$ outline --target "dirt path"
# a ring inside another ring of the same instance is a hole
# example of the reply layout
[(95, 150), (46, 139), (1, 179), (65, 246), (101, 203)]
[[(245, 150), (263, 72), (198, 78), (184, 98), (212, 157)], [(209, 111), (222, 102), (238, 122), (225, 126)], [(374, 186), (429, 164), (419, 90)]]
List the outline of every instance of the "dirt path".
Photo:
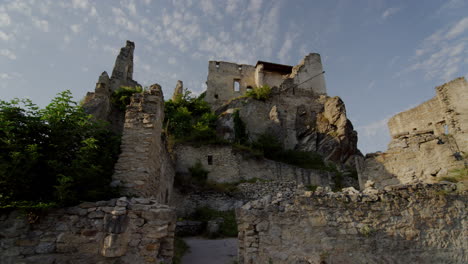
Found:
[(182, 264), (233, 264), (237, 257), (237, 238), (218, 239), (212, 240), (203, 238), (195, 237), (191, 237), (189, 238), (184, 238), (184, 241), (188, 244), (190, 248), (190, 252), (186, 253), (182, 259)]

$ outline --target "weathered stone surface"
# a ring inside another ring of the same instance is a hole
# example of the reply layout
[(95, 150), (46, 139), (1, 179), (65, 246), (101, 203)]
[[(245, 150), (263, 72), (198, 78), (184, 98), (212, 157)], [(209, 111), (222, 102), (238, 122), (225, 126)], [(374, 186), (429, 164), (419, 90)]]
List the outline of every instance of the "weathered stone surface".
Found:
[(288, 90), (273, 89), (272, 94), (268, 100), (260, 101), (250, 98), (241, 98), (233, 100), (216, 110), (220, 116), (217, 122), (217, 133), (219, 137), (230, 141), (234, 141), (234, 127), (233, 112), (238, 109), (240, 117), (245, 124), (251, 141), (255, 141), (259, 135), (266, 134), (272, 135), (282, 144), (283, 148), (320, 153), (327, 160), (342, 165), (347, 165), (354, 167), (355, 156), (362, 156), (357, 147), (357, 134), (351, 123), (347, 118), (344, 104), (340, 98), (336, 97), (321, 96), (306, 94), (302, 96), (292, 93)]
[(430, 183), (439, 181), (442, 177), (447, 176), (450, 170), (465, 167), (467, 162), (465, 156), (468, 151), (468, 107), (466, 103), (468, 99), (468, 84), (464, 78), (459, 78), (436, 88), (435, 97), (416, 107), (396, 115), (389, 120), (388, 124), (392, 138), (387, 151), (382, 153), (368, 154), (364, 160), (360, 159), (359, 172), (361, 189), (368, 179), (375, 182), (376, 188), (382, 188), (386, 186), (404, 183), (425, 182)]
[[(28, 224), (24, 217), (20, 217), (16, 210), (0, 218), (0, 263), (116, 263), (145, 263), (147, 257), (153, 258), (156, 263), (170, 263), (172, 258), (173, 246), (171, 242), (174, 236), (176, 220), (175, 209), (160, 204), (154, 199), (128, 199), (124, 197), (117, 200), (99, 202), (99, 206), (91, 203), (85, 203), (75, 207), (64, 210), (51, 210), (32, 225)], [(112, 215), (112, 211), (120, 211), (124, 203), (128, 206), (123, 215)], [(104, 220), (91, 217), (89, 215), (106, 211)], [(94, 208), (95, 210), (83, 215), (81, 213), (84, 208)], [(151, 218), (142, 218), (142, 214), (150, 212)]]
[(180, 174), (189, 174), (189, 168), (200, 162), (209, 173), (208, 180), (218, 182), (234, 182), (256, 178), (267, 180), (288, 181), (295, 181), (306, 185), (329, 186), (333, 186), (333, 173), (324, 171), (300, 168), (295, 166), (266, 159), (255, 157), (251, 157), (249, 153), (243, 152), (235, 149), (230, 146), (224, 146), (210, 145), (198, 147), (187, 145), (178, 144), (175, 148), (176, 164), (176, 172)]
[(97, 82), (94, 93), (87, 93), (83, 103), (83, 107), (86, 113), (93, 115), (95, 119), (107, 121), (111, 124), (111, 127), (114, 132), (121, 134), (123, 128), (125, 113), (121, 111), (112, 104), (110, 99), (113, 92), (123, 86), (128, 87), (142, 87), (133, 79), (133, 55), (135, 46), (133, 42), (127, 41), (126, 46), (121, 49), (114, 66), (110, 79), (106, 71), (102, 73)]
[(183, 95), (183, 82), (180, 80), (178, 80), (175, 88), (173, 93), (172, 100), (175, 101)]
[(173, 163), (167, 151), (165, 141), (161, 138), (162, 128), (162, 123), (164, 119), (164, 100), (160, 86), (154, 83), (149, 90), (142, 93), (137, 93), (132, 96), (130, 105), (127, 108), (121, 146), (122, 152), (115, 166), (115, 172), (113, 176), (114, 185), (121, 186), (123, 193), (143, 197), (147, 197), (154, 196), (161, 203), (168, 204), (172, 193), (172, 188), (175, 171), (174, 172)]
[(384, 260), (389, 263), (466, 263), (468, 259), (466, 252), (468, 247), (465, 241), (468, 230), (467, 219), (468, 194), (453, 192), (456, 188), (453, 184), (443, 185), (402, 185), (387, 191), (377, 191), (371, 194), (348, 189), (346, 193), (326, 193), (322, 189), (299, 196), (286, 198), (278, 197), (271, 201), (261, 200), (250, 202), (236, 211), (239, 230), (239, 263), (380, 263)]

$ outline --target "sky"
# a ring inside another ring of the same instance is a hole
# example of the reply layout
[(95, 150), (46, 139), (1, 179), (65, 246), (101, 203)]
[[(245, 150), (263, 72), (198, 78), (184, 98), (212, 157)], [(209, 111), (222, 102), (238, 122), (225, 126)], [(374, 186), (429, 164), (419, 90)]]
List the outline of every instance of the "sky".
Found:
[(185, 87), (198, 94), (204, 91), (209, 60), (221, 60), (254, 65), (259, 60), (295, 65), (310, 52), (321, 53), (328, 95), (341, 97), (346, 104), (347, 114), (359, 136), (358, 146), (363, 153), (385, 151), (390, 140), (387, 123), (390, 117), (432, 98), (435, 94), (434, 88), (457, 77), (468, 76), (468, 0), (385, 1), (381, 0), (147, 0), (0, 0), (0, 99), (29, 98), (40, 106), (46, 106), (56, 94), (67, 89), (71, 90), (77, 102), (88, 92), (93, 91), (99, 75), (104, 71), (111, 73), (117, 53), (127, 40), (135, 41), (134, 79), (145, 86), (157, 83), (162, 85), (166, 100), (170, 98), (177, 81), (182, 79)]

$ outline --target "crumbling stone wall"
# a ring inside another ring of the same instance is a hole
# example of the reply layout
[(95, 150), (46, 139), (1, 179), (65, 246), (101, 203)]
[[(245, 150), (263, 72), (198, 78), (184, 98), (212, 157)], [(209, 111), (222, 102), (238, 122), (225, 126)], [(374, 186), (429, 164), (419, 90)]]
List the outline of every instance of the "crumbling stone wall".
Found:
[(164, 99), (160, 85), (154, 84), (148, 90), (141, 93), (137, 93), (132, 96), (130, 105), (127, 108), (121, 146), (121, 153), (115, 167), (115, 172), (113, 176), (113, 184), (121, 187), (124, 194), (145, 197), (155, 196), (159, 203), (167, 204), (170, 200), (175, 172), (172, 161), (166, 148), (165, 142), (162, 138), (162, 123), (164, 119)]
[[(205, 99), (212, 107), (215, 110), (228, 101), (232, 99), (243, 95), (247, 92), (248, 88), (253, 88), (265, 85), (272, 87), (281, 87), (282, 90), (289, 91), (297, 96), (326, 95), (326, 89), (321, 60), (320, 55), (316, 53), (310, 53), (299, 64), (292, 68), (291, 74), (283, 74), (279, 72), (264, 70), (264, 66), (260, 60), (256, 66), (219, 61), (210, 61), (208, 67), (207, 90)], [(238, 92), (234, 90), (234, 81), (238, 81), (240, 85)], [(285, 65), (277, 65), (284, 67), (292, 67)]]
[(218, 182), (235, 182), (257, 178), (266, 180), (287, 181), (294, 181), (299, 184), (334, 187), (333, 173), (325, 171), (306, 169), (301, 168), (291, 165), (262, 158), (248, 157), (249, 154), (238, 151), (229, 146), (223, 146), (211, 145), (196, 147), (181, 144), (176, 146), (175, 150), (176, 156), (176, 171), (181, 174), (185, 174), (189, 173), (189, 168), (194, 166), (198, 162), (202, 163), (203, 168), (209, 171), (208, 180)]
[(134, 198), (128, 199), (122, 196), (122, 198), (92, 203), (87, 202), (74, 207), (50, 210), (45, 214), (33, 214), (25, 215), (19, 211), (14, 211), (0, 216), (0, 263), (8, 264), (19, 263), (40, 263), (44, 264), (61, 263), (140, 263), (171, 263), (173, 254), (173, 245), (176, 220), (175, 211), (168, 206), (159, 204), (155, 199)]
[(116, 59), (111, 78), (108, 75), (105, 71), (101, 74), (96, 85), (94, 92), (88, 92), (85, 97), (83, 103), (83, 107), (86, 113), (91, 114), (95, 119), (109, 122), (113, 131), (119, 134), (122, 133), (124, 118), (124, 113), (111, 104), (111, 97), (112, 93), (123, 86), (130, 87), (142, 86), (133, 79), (133, 55), (135, 46), (133, 42), (127, 41), (126, 46), (121, 49), (119, 54)]
[(293, 199), (286, 196), (268, 197), (248, 203), (236, 211), (239, 230), (239, 263), (392, 263), (468, 263), (466, 235), (468, 231), (467, 194), (454, 194), (455, 185), (420, 185), (402, 185), (382, 191), (371, 189), (361, 192), (350, 189), (342, 193), (326, 193), (321, 189), (314, 192), (306, 192), (301, 196), (297, 196)]
[(388, 123), (392, 139), (386, 152), (367, 155), (365, 160), (361, 161), (359, 167), (361, 189), (368, 180), (375, 182), (376, 187), (382, 188), (388, 185), (401, 183), (426, 182), (435, 182), (447, 175), (450, 170), (466, 166), (466, 153), (468, 153), (468, 107), (466, 103), (468, 99), (468, 84), (464, 78), (459, 78), (436, 88), (436, 96), (424, 103), (412, 109), (398, 114), (390, 119)]
[[(211, 104), (214, 108), (218, 107), (230, 99), (238, 97), (245, 94), (248, 86), (255, 87), (255, 67), (250, 65), (241, 64), (219, 61), (209, 61), (207, 83), (207, 89), (205, 98), (205, 101)], [(240, 83), (239, 91), (234, 91), (234, 81), (236, 80)]]

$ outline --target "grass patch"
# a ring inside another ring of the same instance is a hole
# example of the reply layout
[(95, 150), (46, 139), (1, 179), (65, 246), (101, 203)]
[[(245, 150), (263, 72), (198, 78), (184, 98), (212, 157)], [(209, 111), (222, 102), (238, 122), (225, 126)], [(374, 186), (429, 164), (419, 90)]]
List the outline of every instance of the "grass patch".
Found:
[(440, 181), (446, 181), (456, 183), (466, 181), (468, 180), (468, 168), (462, 168), (460, 169), (456, 169), (449, 171), (448, 175), (440, 178)]
[(307, 191), (315, 191), (316, 190), (318, 186), (316, 185), (306, 185), (304, 186)]
[(188, 252), (189, 252), (190, 248), (183, 239), (179, 237), (175, 237), (174, 244), (174, 255), (172, 263), (175, 264), (180, 264), (183, 256)]

